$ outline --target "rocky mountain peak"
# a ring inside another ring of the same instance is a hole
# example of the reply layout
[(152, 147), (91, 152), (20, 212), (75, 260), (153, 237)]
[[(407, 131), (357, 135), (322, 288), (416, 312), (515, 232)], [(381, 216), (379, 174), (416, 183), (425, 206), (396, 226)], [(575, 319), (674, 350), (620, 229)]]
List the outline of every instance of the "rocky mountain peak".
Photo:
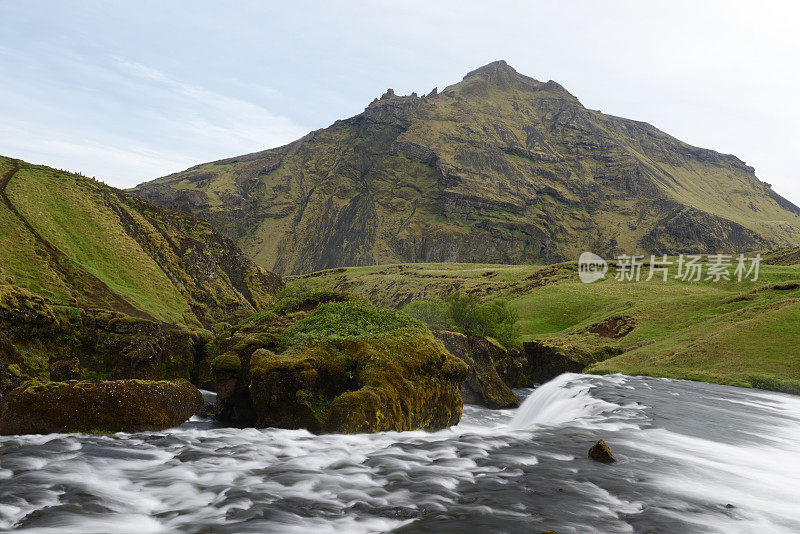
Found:
[[(517, 71), (504, 60), (497, 60), (472, 71), (465, 76), (462, 83), (481, 83), (504, 89), (540, 90), (544, 89), (553, 88), (553, 85), (541, 82), (531, 77), (521, 74)], [(551, 83), (560, 88), (555, 82)], [(567, 95), (569, 93), (562, 89)]]
[(504, 60), (497, 60), (469, 72), (465, 75), (464, 80), (473, 77), (482, 77), (490, 81), (496, 81), (509, 76), (520, 76), (520, 74)]

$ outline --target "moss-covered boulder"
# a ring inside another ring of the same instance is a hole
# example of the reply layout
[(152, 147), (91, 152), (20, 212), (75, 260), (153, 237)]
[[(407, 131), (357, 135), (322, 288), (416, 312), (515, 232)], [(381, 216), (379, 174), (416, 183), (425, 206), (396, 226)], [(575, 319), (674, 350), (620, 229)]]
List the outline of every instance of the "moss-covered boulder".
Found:
[(348, 302), (359, 300), (351, 294), (335, 291), (317, 291), (301, 286), (291, 286), (279, 292), (268, 308), (234, 325), (221, 324), (212, 329), (215, 335), (214, 342), (208, 345), (208, 361), (200, 364), (200, 368), (207, 366), (213, 378), (213, 388), (217, 393), (215, 417), (225, 424), (242, 427), (257, 426), (257, 420), (250, 393), (250, 364), (254, 353), (263, 350), (279, 353), (286, 349), (284, 333), (289, 327), (301, 320), (322, 304), (330, 302)]
[(449, 353), (428, 333), (395, 332), (378, 338), (359, 340), (341, 340), (313, 345), (300, 350), (278, 355), (265, 351), (255, 353), (252, 371), (251, 393), (260, 427), (305, 428), (314, 432), (360, 433), (392, 430), (399, 431), (420, 429), (437, 430), (458, 424), (462, 413), (461, 385), (467, 374), (467, 365)]
[(119, 432), (156, 431), (176, 426), (186, 421), (203, 406), (203, 395), (187, 380), (160, 381), (119, 380), (99, 382), (78, 381), (62, 382), (28, 382), (4, 396), (0, 401), (0, 435), (61, 433), (68, 432), (107, 433)]
[(476, 336), (446, 331), (438, 331), (434, 334), (444, 345), (446, 349), (466, 362), (469, 367), (469, 374), (462, 387), (462, 395), (465, 403), (482, 405), (492, 408), (513, 408), (519, 406), (519, 400), (509, 386), (499, 377), (496, 364), (515, 357), (499, 344), (487, 339)]
[[(248, 390), (255, 419), (250, 424), (261, 427), (304, 428), (314, 432), (335, 432), (348, 433), (422, 429), (437, 430), (459, 423), (462, 411), (461, 385), (468, 374), (468, 365), (447, 351), (422, 323), (400, 312), (378, 308), (354, 298), (340, 295), (318, 295), (301, 298), (296, 295), (278, 300), (273, 309), (231, 329), (228, 337), (217, 341), (222, 356), (212, 362), (218, 380), (237, 374), (237, 384), (222, 395), (218, 412), (243, 413), (246, 409), (236, 391)], [(234, 353), (242, 365), (238, 370), (233, 357)]]

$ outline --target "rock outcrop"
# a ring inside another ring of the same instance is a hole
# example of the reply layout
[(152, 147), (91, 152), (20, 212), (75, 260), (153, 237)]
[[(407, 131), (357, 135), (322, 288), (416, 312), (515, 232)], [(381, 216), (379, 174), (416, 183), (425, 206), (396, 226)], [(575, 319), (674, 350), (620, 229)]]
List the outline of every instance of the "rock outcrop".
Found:
[(314, 432), (354, 433), (415, 430), (438, 430), (458, 424), (462, 411), (461, 385), (467, 374), (467, 366), (442, 348), (429, 332), (398, 333), (367, 340), (332, 342), (309, 346), (298, 351), (280, 355), (257, 350), (251, 372), (251, 393), (259, 427), (304, 428)]
[(220, 334), (216, 342), (220, 355), (212, 360), (218, 395), (217, 418), (234, 425), (307, 429), (314, 432), (374, 432), (388, 430), (436, 430), (457, 424), (462, 412), (461, 386), (468, 374), (467, 365), (444, 349), (423, 324), (399, 312), (377, 308), (346, 294), (328, 292), (284, 296), (265, 313), (247, 320)]
[(87, 433), (100, 433), (157, 431), (176, 426), (186, 421), (203, 406), (203, 395), (192, 385), (184, 380), (150, 382), (138, 380), (122, 380), (98, 382), (79, 381), (61, 382), (28, 382), (4, 396), (0, 401), (0, 435), (64, 433), (74, 432)]
[(437, 331), (433, 334), (443, 343), (446, 349), (466, 362), (469, 367), (469, 374), (462, 386), (462, 395), (465, 404), (478, 404), (493, 408), (513, 408), (519, 406), (519, 400), (509, 386), (498, 374), (496, 366), (501, 362), (514, 357), (505, 348), (494, 342), (477, 336), (445, 331)]
[(200, 382), (206, 346), (212, 337), (210, 332), (129, 316), (120, 312), (97, 309), (84, 309), (54, 305), (25, 289), (16, 286), (0, 285), (0, 394), (10, 391), (26, 380), (54, 380), (59, 381), (82, 378), (101, 379), (125, 379), (134, 378), (152, 380), (184, 378)]
[[(558, 348), (541, 341), (524, 342), (521, 353), (524, 357), (524, 363), (521, 371), (529, 383), (544, 383), (564, 373), (581, 373), (585, 367), (585, 363), (578, 361)], [(508, 381), (513, 381), (518, 368), (503, 368), (502, 373)], [(505, 374), (506, 370), (510, 374)]]

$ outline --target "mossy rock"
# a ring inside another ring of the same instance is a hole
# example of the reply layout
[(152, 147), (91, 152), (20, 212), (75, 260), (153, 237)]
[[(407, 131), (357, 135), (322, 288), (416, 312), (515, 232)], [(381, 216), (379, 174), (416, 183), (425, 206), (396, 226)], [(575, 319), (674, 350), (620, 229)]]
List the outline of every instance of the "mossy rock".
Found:
[(457, 424), (462, 414), (461, 385), (467, 375), (468, 369), (465, 363), (451, 354), (427, 331), (401, 331), (357, 340), (339, 340), (310, 344), (283, 354), (257, 353), (252, 360), (250, 391), (260, 427), (305, 428), (314, 432), (350, 433), (415, 430), (420, 429), (434, 431)]
[(28, 382), (4, 396), (0, 402), (0, 435), (64, 433), (74, 432), (99, 433), (157, 431), (176, 426), (186, 421), (203, 406), (203, 395), (187, 380), (162, 381), (118, 380), (99, 382), (76, 381), (64, 382)]
[[(467, 370), (465, 364), (447, 352), (422, 323), (400, 312), (378, 308), (357, 297), (334, 291), (313, 292), (301, 288), (279, 293), (270, 309), (244, 320), (224, 333), (214, 344), (222, 355), (213, 360), (217, 398), (216, 418), (236, 426), (305, 428), (315, 432), (368, 432), (384, 430), (437, 429), (457, 423), (461, 416), (462, 401), (459, 389)], [(232, 357), (240, 359), (241, 367), (237, 367)]]
[(235, 374), (239, 372), (243, 366), (241, 361), (234, 352), (227, 352), (216, 357), (211, 363), (212, 370), (216, 373), (226, 373)]
[(482, 405), (492, 408), (514, 408), (519, 406), (519, 400), (511, 389), (500, 377), (495, 363), (513, 359), (516, 357), (494, 340), (482, 338), (477, 336), (445, 331), (436, 331), (435, 335), (449, 351), (466, 362), (469, 367), (469, 374), (462, 387), (462, 394), (465, 403)]
[(73, 358), (58, 360), (51, 365), (50, 372), (50, 379), (56, 382), (61, 382), (71, 380), (79, 380), (82, 375), (82, 370), (80, 360), (76, 357)]
[(614, 463), (616, 460), (607, 444), (601, 439), (589, 449), (588, 454), (589, 458), (602, 463)]

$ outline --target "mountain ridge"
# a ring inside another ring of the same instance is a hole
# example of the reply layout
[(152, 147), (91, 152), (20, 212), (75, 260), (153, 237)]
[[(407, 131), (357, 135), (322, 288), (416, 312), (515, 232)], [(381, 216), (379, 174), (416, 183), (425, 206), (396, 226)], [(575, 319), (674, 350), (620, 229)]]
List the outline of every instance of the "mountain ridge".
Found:
[(135, 187), (135, 193), (162, 207), (186, 210), (206, 219), (235, 240), (256, 263), (280, 273), (293, 274), (340, 266), (411, 261), (489, 261), (505, 263), (552, 262), (575, 258), (585, 249), (608, 255), (621, 253), (742, 252), (800, 244), (800, 209), (755, 177), (754, 169), (735, 156), (689, 145), (646, 123), (590, 111), (556, 81), (541, 82), (519, 73), (502, 59), (469, 72), (462, 81), (424, 96), (398, 96), (390, 89), (361, 112), (281, 147), (207, 163)]

